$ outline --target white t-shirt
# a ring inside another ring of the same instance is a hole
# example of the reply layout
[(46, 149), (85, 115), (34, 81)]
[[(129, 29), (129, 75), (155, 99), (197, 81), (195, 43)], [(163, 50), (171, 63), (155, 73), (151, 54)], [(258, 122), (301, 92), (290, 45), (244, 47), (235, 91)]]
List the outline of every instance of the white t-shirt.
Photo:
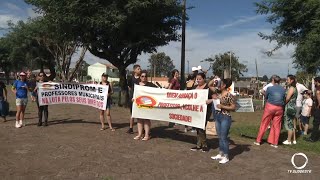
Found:
[(304, 99), (302, 103), (303, 104), (302, 109), (301, 115), (303, 116), (307, 116), (309, 115), (308, 112), (309, 114), (309, 109), (312, 108), (313, 102), (314, 101), (310, 98), (306, 99)]
[(306, 90), (308, 90), (305, 86), (299, 83), (297, 83), (296, 86), (298, 94), (297, 97), (296, 102), (296, 106), (298, 107), (302, 107), (303, 95), (301, 93)]
[(266, 92), (268, 87), (272, 87), (273, 85), (274, 84), (271, 83), (267, 84), (267, 85), (263, 87), (264, 92)]

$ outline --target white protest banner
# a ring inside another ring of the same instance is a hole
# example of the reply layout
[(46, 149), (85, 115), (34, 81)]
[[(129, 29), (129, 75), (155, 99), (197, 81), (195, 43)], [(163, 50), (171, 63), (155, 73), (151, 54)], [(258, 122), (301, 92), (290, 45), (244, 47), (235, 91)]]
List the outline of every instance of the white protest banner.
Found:
[(134, 96), (133, 111), (132, 116), (135, 118), (139, 118), (155, 120), (171, 122), (199, 128), (204, 129), (205, 127), (206, 116), (207, 108), (206, 101), (208, 98), (208, 90), (172, 90), (164, 89), (135, 85), (134, 90)]
[(236, 112), (254, 112), (253, 103), (252, 98), (240, 98), (238, 99), (237, 100), (237, 105)]
[(108, 91), (108, 86), (104, 85), (92, 84), (86, 84), (64, 83), (47, 82), (43, 83), (37, 83), (38, 93), (38, 100), (40, 106), (44, 105), (63, 104), (78, 104), (85, 105), (97, 108), (103, 110), (107, 109), (106, 108), (107, 97)]

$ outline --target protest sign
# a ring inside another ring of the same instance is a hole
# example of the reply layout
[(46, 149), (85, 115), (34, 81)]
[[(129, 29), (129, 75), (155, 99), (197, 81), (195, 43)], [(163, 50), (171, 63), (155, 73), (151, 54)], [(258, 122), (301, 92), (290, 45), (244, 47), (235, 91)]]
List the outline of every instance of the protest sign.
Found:
[(133, 110), (132, 116), (135, 118), (149, 119), (154, 120), (165, 121), (199, 128), (204, 129), (205, 127), (206, 116), (207, 108), (206, 101), (208, 98), (208, 90), (187, 90), (189, 91), (181, 90), (174, 90), (155, 88), (147, 87), (143, 86), (135, 85), (134, 92), (134, 102), (132, 106)]
[(254, 112), (253, 103), (252, 98), (241, 98), (237, 99), (237, 105), (236, 103), (237, 109), (236, 107), (236, 112)]
[(78, 104), (85, 105), (97, 108), (103, 110), (107, 109), (106, 108), (107, 97), (108, 91), (108, 86), (104, 85), (94, 84), (86, 84), (64, 83), (47, 82), (43, 83), (37, 83), (38, 93), (38, 100), (40, 106), (46, 105), (61, 104)]

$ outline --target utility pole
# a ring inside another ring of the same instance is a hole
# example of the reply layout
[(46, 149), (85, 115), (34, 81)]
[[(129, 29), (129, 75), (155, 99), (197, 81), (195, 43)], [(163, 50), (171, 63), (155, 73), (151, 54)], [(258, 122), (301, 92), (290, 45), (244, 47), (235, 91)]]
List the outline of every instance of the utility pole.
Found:
[(188, 69), (187, 74), (189, 74), (189, 60), (187, 60), (188, 65)]
[(232, 70), (231, 66), (233, 65), (231, 65), (232, 59), (232, 53), (230, 50), (230, 60), (229, 64), (230, 62), (229, 71), (229, 78), (232, 79)]
[(256, 71), (257, 83), (257, 87), (256, 85), (257, 88), (258, 93), (259, 91), (259, 81), (258, 70), (257, 61), (255, 58)]
[(185, 88), (186, 83), (185, 78), (185, 44), (186, 28), (186, 0), (183, 0), (183, 4), (182, 21), (182, 37), (181, 54), (181, 85), (181, 90), (184, 90)]
[[(156, 78), (155, 79), (156, 76), (156, 62), (152, 63), (154, 64), (154, 81)], [(156, 61), (155, 59), (154, 61)]]

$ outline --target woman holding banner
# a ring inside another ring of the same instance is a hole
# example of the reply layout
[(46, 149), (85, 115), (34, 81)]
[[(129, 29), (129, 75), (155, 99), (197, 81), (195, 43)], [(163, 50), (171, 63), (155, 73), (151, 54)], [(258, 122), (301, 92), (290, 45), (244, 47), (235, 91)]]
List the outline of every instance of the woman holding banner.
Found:
[[(36, 87), (33, 92), (36, 98), (36, 101), (38, 109), (38, 116), (39, 120), (38, 122), (38, 126), (42, 126), (42, 118), (44, 115), (44, 126), (48, 126), (48, 105), (44, 105), (42, 106), (39, 105), (39, 100), (37, 90), (38, 92), (38, 87)], [(41, 83), (48, 82), (45, 79), (45, 74), (42, 72), (41, 71), (38, 75), (38, 82)]]
[[(135, 138), (134, 136), (134, 140), (140, 140), (146, 141), (150, 139), (150, 133), (151, 121), (148, 119), (138, 119), (137, 124), (138, 130), (138, 134)], [(142, 72), (141, 70), (140, 80), (141, 80), (139, 84), (140, 86), (144, 86), (153, 87), (157, 88), (158, 87), (154, 84), (148, 81), (147, 71), (143, 70)], [(142, 138), (143, 129), (145, 132), (145, 136)]]
[[(169, 82), (168, 89), (176, 90), (180, 90), (179, 75), (179, 71), (176, 69), (174, 69), (171, 73), (171, 78), (170, 76)], [(169, 127), (174, 127), (175, 124), (170, 122), (169, 123)], [(187, 128), (186, 126), (185, 129)]]
[(232, 121), (230, 111), (234, 111), (236, 107), (234, 98), (232, 94), (228, 91), (228, 89), (232, 84), (232, 80), (228, 78), (229, 79), (223, 79), (221, 82), (220, 87), (221, 93), (218, 98), (220, 99), (220, 104), (217, 105), (216, 114), (216, 130), (218, 135), (219, 141), (219, 154), (215, 156), (210, 157), (215, 160), (219, 160), (219, 164), (224, 164), (228, 162), (229, 160), (228, 153), (229, 155), (229, 140), (228, 136)]
[(105, 130), (105, 122), (104, 124), (105, 115), (105, 113), (107, 117), (106, 117), (109, 127), (109, 128), (111, 131), (115, 131), (115, 130), (112, 126), (111, 114), (110, 113), (111, 103), (112, 101), (111, 96), (113, 93), (113, 89), (112, 85), (108, 80), (108, 75), (105, 73), (102, 74), (102, 75), (100, 84), (103, 85), (109, 86), (108, 89), (108, 95), (106, 107), (106, 110), (102, 110), (100, 111), (100, 115), (101, 129), (99, 130)]
[[(197, 85), (192, 88), (195, 89), (207, 89), (209, 90), (208, 99), (206, 102), (207, 106), (207, 110), (205, 126), (207, 125), (207, 121), (209, 121), (212, 111), (212, 97), (213, 93), (206, 82), (206, 76), (205, 74), (201, 72), (202, 73), (198, 73), (196, 77)], [(209, 150), (206, 139), (206, 131), (202, 129), (197, 128), (197, 146), (194, 147), (189, 150), (193, 151), (197, 151), (200, 150), (203, 152), (208, 152)]]

